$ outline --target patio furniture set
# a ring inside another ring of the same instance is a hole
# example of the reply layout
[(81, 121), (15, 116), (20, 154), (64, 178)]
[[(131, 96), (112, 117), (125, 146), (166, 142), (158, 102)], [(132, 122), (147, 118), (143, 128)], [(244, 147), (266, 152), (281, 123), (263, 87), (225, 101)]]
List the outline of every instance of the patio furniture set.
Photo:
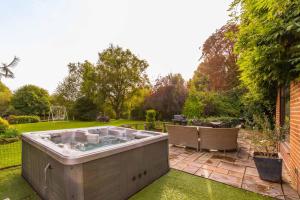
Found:
[(238, 136), (239, 128), (213, 128), (209, 127), (191, 126), (169, 125), (167, 128), (169, 136), (169, 144), (194, 148), (198, 151), (202, 151), (203, 149), (212, 150), (229, 151), (234, 150), (238, 150), (238, 145), (237, 140)]

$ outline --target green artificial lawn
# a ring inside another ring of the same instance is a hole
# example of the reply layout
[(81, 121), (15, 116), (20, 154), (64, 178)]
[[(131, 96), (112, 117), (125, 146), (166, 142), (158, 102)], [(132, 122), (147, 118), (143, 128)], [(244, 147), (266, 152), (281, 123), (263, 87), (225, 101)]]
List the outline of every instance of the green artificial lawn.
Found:
[(21, 175), (21, 171), (20, 167), (15, 167), (17, 168), (13, 168), (2, 170), (0, 170), (0, 198), (1, 200), (7, 198), (11, 200), (19, 200), (23, 199), (30, 200), (40, 199), (32, 189), (28, 183), (23, 179)]
[[(130, 198), (130, 200), (235, 200), (271, 200), (272, 198), (265, 197), (257, 194), (216, 182), (210, 180), (174, 170), (171, 170), (169, 173), (159, 179)], [(8, 198), (12, 199), (39, 199), (35, 193), (27, 183), (20, 175), (20, 167), (9, 169), (0, 171), (0, 199)]]
[(204, 178), (192, 175), (182, 172), (175, 170), (171, 170), (171, 171), (159, 179), (154, 182), (150, 185), (130, 198), (130, 200), (195, 200), (271, 200), (272, 198), (263, 196), (255, 193), (236, 188)]

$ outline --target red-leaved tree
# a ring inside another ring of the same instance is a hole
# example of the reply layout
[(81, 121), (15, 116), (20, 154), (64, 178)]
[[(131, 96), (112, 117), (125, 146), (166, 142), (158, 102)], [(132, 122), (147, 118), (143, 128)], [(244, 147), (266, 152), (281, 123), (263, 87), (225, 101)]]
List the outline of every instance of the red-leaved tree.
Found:
[(235, 36), (238, 30), (237, 25), (230, 23), (225, 25), (219, 29), (208, 38), (205, 42), (202, 47), (202, 52), (201, 59), (202, 61), (195, 72), (192, 80), (192, 84), (199, 90), (218, 91), (225, 91), (229, 90), (233, 88), (239, 84), (239, 73), (237, 63), (237, 56), (234, 52), (234, 45), (236, 40)]

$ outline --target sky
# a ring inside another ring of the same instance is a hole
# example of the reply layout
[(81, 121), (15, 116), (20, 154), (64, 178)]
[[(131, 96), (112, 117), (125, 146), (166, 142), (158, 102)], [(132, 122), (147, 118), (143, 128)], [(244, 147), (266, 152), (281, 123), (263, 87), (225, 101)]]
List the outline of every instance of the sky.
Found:
[(129, 49), (140, 58), (146, 60), (149, 64), (147, 72), (152, 82), (159, 76), (163, 76), (172, 73), (181, 73), (186, 80), (191, 78), (199, 63), (202, 45), (208, 37), (229, 20), (228, 9), (231, 0), (25, 0), (0, 0), (0, 63), (8, 63), (17, 55), (21, 60), (18, 66), (14, 68), (15, 79), (1, 79), (12, 91), (26, 84), (33, 84), (47, 89), (51, 94), (67, 74), (67, 64), (71, 62), (82, 62), (86, 60), (96, 64), (98, 57), (98, 53), (109, 47), (110, 43)]

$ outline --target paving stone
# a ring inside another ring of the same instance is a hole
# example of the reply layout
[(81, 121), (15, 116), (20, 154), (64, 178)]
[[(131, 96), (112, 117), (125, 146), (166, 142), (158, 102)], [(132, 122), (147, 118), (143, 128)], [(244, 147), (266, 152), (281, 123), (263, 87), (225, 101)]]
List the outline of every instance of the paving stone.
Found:
[(172, 154), (178, 154), (175, 150), (171, 150), (171, 148), (169, 148), (169, 152), (170, 156)]
[(197, 159), (194, 161), (192, 161), (200, 164), (205, 164), (208, 159), (208, 158), (204, 159)]
[(200, 153), (194, 152), (196, 153), (194, 153), (190, 155), (183, 160), (187, 161), (191, 161), (191, 162), (199, 158), (203, 153), (202, 154)]
[(243, 183), (250, 184), (254, 184), (254, 183), (267, 185), (271, 182), (269, 182), (262, 180), (257, 176), (253, 176), (245, 174), (244, 178)]
[(191, 155), (191, 153), (185, 152), (183, 153), (182, 153), (179, 155), (183, 157), (186, 158)]
[(228, 170), (229, 170), (241, 173), (244, 173), (245, 169), (245, 167), (243, 166), (231, 163), (223, 162), (219, 162), (221, 163), (217, 166)]
[(290, 184), (291, 184), (291, 178), (287, 169), (283, 164), (283, 167), (282, 176), (283, 182)]
[(186, 163), (179, 162), (178, 164), (177, 162), (176, 166), (175, 164), (173, 168), (178, 170), (182, 170), (189, 165)]
[(257, 193), (269, 196), (278, 198), (279, 199), (284, 199), (283, 193), (282, 193), (281, 189), (273, 187), (270, 185), (258, 184), (260, 183), (251, 184), (243, 183), (242, 186), (242, 188)]
[(287, 196), (286, 195), (284, 200), (299, 200), (299, 197), (295, 198)]
[(298, 193), (287, 183), (284, 183), (282, 184), (283, 192), (287, 200), (289, 199), (294, 200), (300, 200)]
[(214, 159), (208, 159), (205, 163), (205, 164), (213, 166), (218, 166), (220, 162), (220, 160)]
[(211, 166), (211, 165), (204, 164), (204, 166), (203, 164), (201, 168), (213, 171), (217, 168), (215, 166)]
[(180, 153), (177, 148), (171, 147), (169, 149), (169, 153), (178, 154)]
[(196, 162), (190, 162), (189, 165), (197, 167), (199, 167), (199, 168), (203, 166), (204, 165)]
[(200, 168), (195, 174), (195, 175), (200, 176), (207, 178), (209, 177), (212, 172), (211, 170), (207, 170), (207, 169)]
[(182, 153), (183, 152), (179, 152), (176, 150), (172, 150), (174, 151), (169, 151), (170, 154), (178, 155)]
[(201, 152), (203, 153), (201, 157), (198, 159), (203, 159), (210, 158), (214, 155), (213, 154), (209, 152)]
[(179, 151), (182, 151), (182, 147), (172, 146), (173, 145), (169, 146), (170, 151), (174, 152), (178, 152), (179, 154)]
[(226, 162), (231, 162), (233, 163), (240, 158), (238, 158), (238, 153), (236, 152), (226, 152), (225, 156), (222, 160)]
[(185, 151), (186, 150), (182, 147), (171, 147), (174, 148), (175, 152), (180, 153), (184, 153)]
[(180, 165), (171, 165), (173, 166), (169, 166), (172, 168), (178, 170), (182, 170), (184, 167)]
[(169, 160), (172, 160), (177, 158), (179, 156), (175, 154), (170, 153), (172, 154), (169, 154)]
[(183, 162), (183, 160), (181, 159), (175, 158), (177, 159), (170, 160), (170, 162), (176, 163)]
[(228, 173), (228, 175), (233, 176), (240, 178), (243, 178), (244, 174), (239, 172), (229, 170)]
[(203, 164), (212, 157), (212, 155), (207, 153), (203, 153), (199, 158), (194, 161), (201, 164)]
[(246, 167), (246, 172), (245, 173), (246, 175), (257, 176), (258, 177), (259, 176), (258, 172), (256, 168), (248, 167)]
[(189, 165), (182, 170), (188, 173), (192, 174), (196, 173), (197, 170), (198, 172), (199, 168), (200, 167), (191, 166), (193, 165)]
[(229, 162), (233, 162), (233, 164), (236, 160), (235, 156), (235, 152), (234, 155), (229, 154), (223, 155), (225, 154), (221, 155), (214, 155), (210, 158), (214, 160), (215, 159), (222, 161)]
[(184, 152), (189, 154), (190, 153), (191, 154), (197, 151), (195, 150), (197, 149), (186, 147), (182, 148), (184, 149)]
[(177, 161), (169, 161), (170, 167), (176, 166), (175, 165), (179, 162)]
[(216, 167), (213, 172), (215, 172), (223, 174), (228, 174), (229, 170), (217, 167)]
[(180, 160), (184, 160), (186, 157), (184, 155), (183, 157), (181, 153), (179, 156), (178, 155), (176, 159)]
[(248, 188), (248, 190), (257, 192), (258, 193), (274, 197), (279, 198), (283, 198), (283, 193), (281, 188), (281, 184), (277, 183), (274, 183), (262, 180), (259, 177), (255, 176), (245, 175), (243, 180), (243, 184), (245, 189)]
[(246, 166), (249, 167), (254, 167), (255, 168), (256, 167), (254, 161), (249, 159), (244, 160), (240, 159), (239, 159), (235, 161), (235, 164), (240, 165)]
[(242, 179), (237, 177), (232, 176), (218, 173), (214, 172), (213, 171), (209, 177), (209, 179), (210, 179), (223, 183), (234, 186), (235, 187), (241, 187), (242, 181)]

